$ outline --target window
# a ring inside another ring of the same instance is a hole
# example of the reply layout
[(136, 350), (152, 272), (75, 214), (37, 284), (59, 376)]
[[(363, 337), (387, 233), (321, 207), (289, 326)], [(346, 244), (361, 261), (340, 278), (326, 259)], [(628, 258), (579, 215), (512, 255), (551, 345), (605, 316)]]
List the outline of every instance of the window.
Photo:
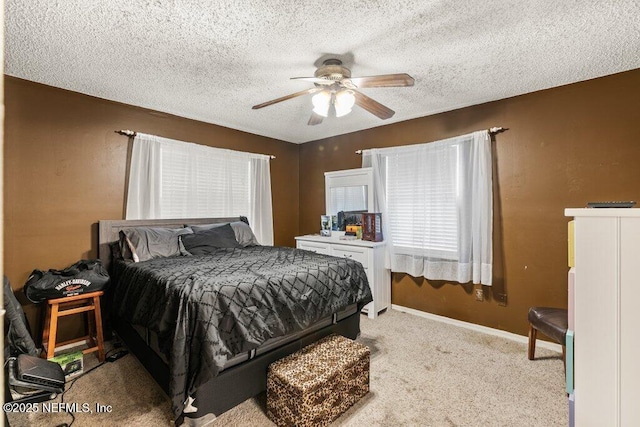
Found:
[(367, 150), (363, 151), (363, 167), (371, 166), (376, 196), (376, 210), (382, 213), (383, 232), (386, 242), (390, 270), (437, 280), (453, 280), (461, 283), (472, 282), (492, 285), (492, 211), (491, 142), (487, 130), (431, 143)]
[(216, 148), (138, 133), (134, 140), (128, 189), (126, 219), (234, 217), (232, 216), (247, 216), (258, 241), (265, 245), (273, 245), (273, 230), (269, 156)]
[(182, 147), (167, 146), (161, 148), (162, 173), (160, 179), (160, 197), (159, 216), (164, 218), (247, 216), (250, 211), (250, 158), (241, 155), (237, 156), (231, 155), (221, 156), (219, 152), (204, 146), (196, 148), (192, 151), (185, 151)]
[[(388, 205), (388, 217), (390, 230), (393, 236), (393, 243), (397, 252), (413, 255), (422, 254), (447, 259), (457, 259), (458, 245), (458, 223), (457, 206), (459, 178), (458, 151), (456, 146), (444, 147), (434, 147), (424, 146), (422, 156), (412, 151), (385, 156), (386, 180), (386, 197)], [(424, 156), (438, 161), (425, 161)]]

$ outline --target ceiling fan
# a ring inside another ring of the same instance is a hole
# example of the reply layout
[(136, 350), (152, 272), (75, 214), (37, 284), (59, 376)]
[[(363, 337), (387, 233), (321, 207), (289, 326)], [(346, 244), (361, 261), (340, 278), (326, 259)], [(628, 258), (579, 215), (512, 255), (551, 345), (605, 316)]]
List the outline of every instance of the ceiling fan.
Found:
[(393, 116), (396, 112), (356, 90), (362, 88), (414, 86), (414, 79), (406, 73), (381, 75), (364, 77), (351, 77), (351, 70), (342, 65), (340, 59), (327, 59), (315, 72), (313, 77), (295, 77), (290, 79), (309, 81), (316, 85), (312, 88), (294, 93), (253, 106), (252, 109), (258, 109), (307, 94), (314, 94), (312, 101), (314, 108), (307, 125), (316, 125), (321, 123), (324, 117), (328, 117), (332, 106), (336, 117), (344, 116), (350, 112), (354, 104), (384, 120)]

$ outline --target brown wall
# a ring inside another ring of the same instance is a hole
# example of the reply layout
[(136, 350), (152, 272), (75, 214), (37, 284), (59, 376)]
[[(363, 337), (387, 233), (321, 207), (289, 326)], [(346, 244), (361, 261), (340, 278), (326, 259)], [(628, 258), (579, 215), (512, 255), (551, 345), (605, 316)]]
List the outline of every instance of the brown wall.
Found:
[[(488, 301), (475, 302), (472, 286), (428, 281), (401, 274), (392, 274), (392, 303), (521, 334), (526, 333), (526, 311), (532, 305), (566, 306), (566, 221), (563, 208), (584, 206), (588, 200), (640, 200), (639, 144), (636, 136), (640, 121), (640, 69), (634, 71), (309, 143), (301, 146), (131, 106), (124, 105), (9, 77), (5, 78), (5, 141), (4, 156), (5, 271), (16, 289), (21, 288), (33, 268), (61, 268), (83, 257), (96, 257), (97, 245), (96, 220), (123, 218), (125, 177), (128, 139), (113, 132), (118, 129), (128, 129), (221, 147), (277, 155), (272, 164), (275, 244), (294, 245), (293, 235), (317, 232), (319, 217), (324, 211), (324, 172), (359, 167), (362, 159), (353, 152), (358, 149), (428, 142), (494, 126), (509, 127), (494, 140), (494, 224), (494, 288), (484, 288)], [(507, 294), (507, 306), (499, 306), (493, 294)], [(31, 323), (36, 321), (34, 306), (26, 306)]]
[[(567, 307), (567, 237), (565, 207), (583, 207), (589, 201), (612, 200), (640, 200), (640, 107), (640, 69), (628, 72), (381, 127), (304, 144), (300, 148), (300, 234), (318, 232), (319, 216), (324, 213), (324, 172), (361, 167), (361, 158), (353, 152), (357, 149), (383, 147), (429, 142), (496, 126), (510, 128), (494, 137), (494, 287), (483, 287), (488, 300), (475, 302), (472, 285), (428, 281), (403, 274), (392, 274), (392, 302), (399, 305), (526, 335), (528, 307), (538, 305)], [(500, 306), (496, 300), (499, 294), (506, 294), (507, 306)]]
[[(141, 108), (126, 105), (5, 76), (5, 105), (4, 216), (5, 248), (4, 267), (14, 289), (21, 289), (32, 269), (62, 268), (82, 258), (97, 258), (97, 220), (123, 218), (127, 162), (128, 138), (114, 133), (115, 129), (128, 129), (222, 148), (276, 155), (276, 159), (271, 162), (275, 241), (277, 245), (293, 246), (298, 229), (298, 145)], [(31, 323), (36, 322), (35, 307), (27, 305), (26, 309)]]

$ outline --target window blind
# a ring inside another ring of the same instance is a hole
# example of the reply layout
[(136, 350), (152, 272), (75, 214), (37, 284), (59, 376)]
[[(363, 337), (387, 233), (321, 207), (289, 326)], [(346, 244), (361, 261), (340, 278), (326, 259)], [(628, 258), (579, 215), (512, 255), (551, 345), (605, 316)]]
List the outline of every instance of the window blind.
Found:
[(265, 245), (273, 245), (273, 224), (269, 156), (217, 148), (138, 133), (134, 139), (127, 197), (126, 219), (142, 219), (247, 216), (258, 241)]
[(383, 231), (387, 244), (385, 248), (389, 268), (395, 272), (404, 272), (416, 277), (422, 276), (434, 280), (452, 280), (461, 283), (470, 282), (492, 285), (492, 188), (491, 141), (488, 131), (479, 131), (473, 133), (430, 143), (368, 150), (363, 151), (363, 167), (372, 167), (376, 197), (375, 206), (383, 216)]
[(250, 159), (237, 156), (229, 156), (223, 159), (216, 153), (209, 150), (200, 150), (194, 157), (193, 153), (185, 152), (179, 147), (163, 146), (160, 153), (162, 168), (160, 198), (160, 210), (162, 217), (172, 218), (187, 217), (215, 217), (248, 215), (250, 202)]
[(458, 177), (457, 151), (455, 147), (445, 147), (430, 151), (437, 151), (439, 162), (431, 162), (413, 152), (398, 153), (386, 156), (386, 194), (388, 206), (388, 220), (397, 253), (415, 254), (422, 253), (426, 255), (456, 260), (458, 245), (458, 230), (457, 199)]

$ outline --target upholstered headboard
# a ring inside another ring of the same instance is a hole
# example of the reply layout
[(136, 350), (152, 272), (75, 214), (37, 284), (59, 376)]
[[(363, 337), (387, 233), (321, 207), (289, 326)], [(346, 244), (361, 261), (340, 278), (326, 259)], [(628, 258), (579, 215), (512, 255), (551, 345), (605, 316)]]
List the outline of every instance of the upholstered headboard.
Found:
[(194, 225), (203, 224), (222, 223), (240, 221), (241, 217), (227, 217), (223, 218), (208, 218), (174, 219), (154, 219), (132, 220), (99, 220), (99, 240), (98, 255), (104, 266), (108, 269), (110, 265), (111, 259), (110, 243), (115, 242), (119, 240), (119, 232), (122, 230), (135, 227), (154, 227), (181, 228), (186, 224)]

